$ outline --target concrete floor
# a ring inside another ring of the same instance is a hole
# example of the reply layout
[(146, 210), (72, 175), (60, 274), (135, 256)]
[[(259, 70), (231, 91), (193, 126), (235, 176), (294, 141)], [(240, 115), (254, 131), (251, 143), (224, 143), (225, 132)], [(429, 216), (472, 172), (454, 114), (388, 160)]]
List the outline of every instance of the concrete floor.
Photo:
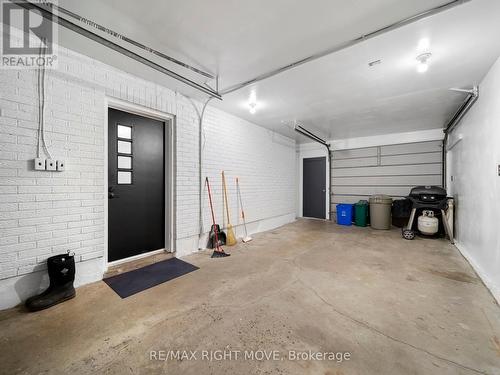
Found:
[[(416, 239), (412, 242), (401, 239), (399, 230), (377, 231), (367, 228), (343, 227), (320, 221), (301, 220), (276, 230), (254, 236), (254, 241), (231, 248), (232, 256), (224, 259), (209, 259), (210, 251), (184, 258), (201, 269), (123, 300), (105, 284), (98, 282), (78, 289), (76, 299), (39, 313), (26, 313), (19, 309), (0, 312), (0, 363), (2, 373), (153, 374), (364, 374), (500, 374), (500, 308), (470, 267), (454, 247), (443, 240)], [(243, 358), (222, 361), (201, 359), (202, 350), (255, 350), (280, 351), (275, 360), (251, 360)], [(348, 352), (351, 359), (339, 363), (327, 360), (292, 361), (285, 358), (289, 351)], [(197, 360), (150, 360), (150, 351), (195, 350)]]

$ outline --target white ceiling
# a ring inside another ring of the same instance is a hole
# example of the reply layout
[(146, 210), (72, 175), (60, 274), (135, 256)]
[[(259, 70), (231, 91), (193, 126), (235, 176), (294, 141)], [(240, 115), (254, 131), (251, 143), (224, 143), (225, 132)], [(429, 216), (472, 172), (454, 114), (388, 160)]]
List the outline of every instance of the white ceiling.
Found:
[[(223, 102), (211, 101), (219, 108), (281, 133), (295, 136), (289, 124), (296, 120), (327, 138), (345, 138), (442, 127), (463, 100), (464, 95), (450, 92), (450, 87), (467, 87), (477, 84), (500, 53), (500, 0), (473, 0), (467, 3), (280, 74), (225, 96)], [(347, 2), (343, 0), (272, 0), (232, 1), (174, 0), (141, 2), (136, 0), (59, 0), (60, 5), (148, 45), (220, 76), (220, 88), (225, 88), (403, 19), (447, 2), (435, 0), (352, 0)], [(166, 78), (148, 68), (68, 32), (60, 32), (60, 39), (62, 43), (137, 75), (163, 83), (186, 94), (199, 95), (183, 85)], [(429, 51), (433, 54), (428, 72), (420, 75), (415, 69), (418, 42), (423, 38), (430, 40)], [(250, 114), (246, 106), (251, 90), (256, 91), (259, 108), (255, 115)], [(193, 78), (200, 78), (184, 70), (164, 64)], [(370, 68), (367, 63), (381, 58), (382, 63)]]

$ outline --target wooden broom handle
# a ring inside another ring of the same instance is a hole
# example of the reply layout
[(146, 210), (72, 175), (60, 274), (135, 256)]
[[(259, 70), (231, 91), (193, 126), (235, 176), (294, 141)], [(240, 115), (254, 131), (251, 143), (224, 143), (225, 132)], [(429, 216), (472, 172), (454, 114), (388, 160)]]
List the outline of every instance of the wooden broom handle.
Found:
[(229, 207), (228, 206), (227, 192), (225, 176), (224, 171), (222, 171), (222, 176), (224, 193), (224, 197), (226, 209), (226, 212), (228, 220), (228, 225), (230, 225)]

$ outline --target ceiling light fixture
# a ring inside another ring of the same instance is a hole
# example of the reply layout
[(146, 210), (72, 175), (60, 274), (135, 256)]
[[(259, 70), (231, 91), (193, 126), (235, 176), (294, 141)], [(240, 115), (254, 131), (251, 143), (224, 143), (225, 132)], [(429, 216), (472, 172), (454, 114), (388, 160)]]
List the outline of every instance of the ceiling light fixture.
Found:
[(249, 103), (249, 111), (251, 114), (255, 114), (256, 113), (256, 109), (257, 103), (253, 102), (254, 103)]
[(256, 112), (257, 106), (257, 102), (255, 90), (250, 93), (250, 95), (248, 103), (249, 111), (251, 114), (255, 114)]
[(429, 66), (428, 61), (431, 58), (432, 54), (430, 53), (426, 53), (419, 55), (416, 59), (418, 63), (417, 64), (417, 70), (419, 73), (423, 73), (427, 72)]

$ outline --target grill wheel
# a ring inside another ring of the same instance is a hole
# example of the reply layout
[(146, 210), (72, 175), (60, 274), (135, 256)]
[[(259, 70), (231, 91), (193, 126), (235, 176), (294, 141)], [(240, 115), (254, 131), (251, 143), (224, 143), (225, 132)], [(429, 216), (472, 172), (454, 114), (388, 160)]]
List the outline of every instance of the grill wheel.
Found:
[(404, 239), (409, 240), (413, 240), (415, 237), (415, 232), (413, 230), (407, 229), (402, 229), (402, 235)]

